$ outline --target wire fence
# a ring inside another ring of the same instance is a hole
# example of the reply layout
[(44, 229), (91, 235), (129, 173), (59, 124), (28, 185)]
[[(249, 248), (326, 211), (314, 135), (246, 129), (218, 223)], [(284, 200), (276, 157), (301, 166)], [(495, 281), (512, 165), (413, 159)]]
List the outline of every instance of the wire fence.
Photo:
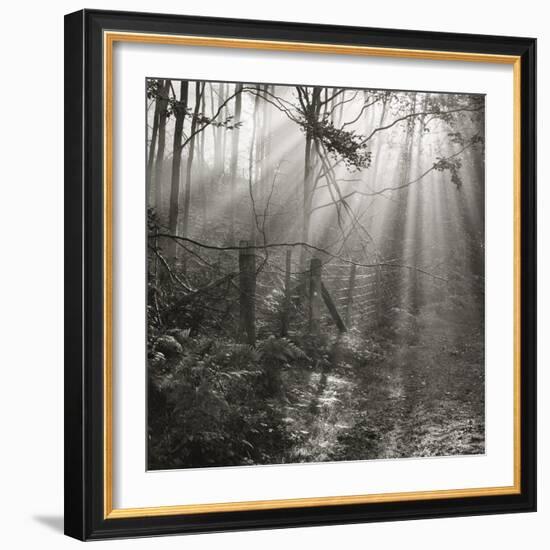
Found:
[[(291, 335), (299, 330), (345, 331), (355, 328), (363, 329), (377, 325), (384, 311), (395, 305), (396, 270), (388, 266), (378, 265), (375, 258), (362, 258), (363, 265), (338, 261), (331, 258), (321, 259), (306, 255), (299, 247), (282, 247), (269, 250), (241, 248), (211, 252), (205, 257), (204, 252), (192, 245), (181, 246), (177, 263), (178, 273), (185, 273), (185, 281), (196, 295), (210, 298), (199, 305), (212, 314), (222, 318), (226, 326), (233, 326), (236, 333), (247, 333), (247, 341), (272, 335)], [(320, 268), (315, 281), (312, 275), (312, 264), (319, 261)]]

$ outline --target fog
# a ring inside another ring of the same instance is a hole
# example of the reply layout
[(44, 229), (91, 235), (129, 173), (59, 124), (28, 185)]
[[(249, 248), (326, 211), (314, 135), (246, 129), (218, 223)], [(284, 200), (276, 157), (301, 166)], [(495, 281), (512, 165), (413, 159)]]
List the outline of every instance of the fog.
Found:
[[(462, 94), (149, 79), (146, 100), (148, 210), (148, 347), (152, 397), (150, 414), (150, 461), (153, 467), (176, 467), (467, 453), (483, 452), (484, 294), (484, 96)], [(259, 414), (279, 440), (252, 431), (238, 450), (227, 451), (224, 443), (212, 444), (197, 435), (206, 426), (219, 437)], [(422, 423), (445, 435), (445, 443), (406, 439), (398, 446), (395, 431), (415, 429)], [(377, 430), (375, 447), (345, 440), (364, 421), (365, 405), (373, 411), (368, 430)], [(400, 418), (389, 427), (382, 419), (385, 400), (399, 400), (389, 414)], [(348, 418), (341, 431), (328, 429), (336, 416)], [(297, 407), (311, 407), (311, 416), (297, 417)], [(187, 454), (172, 450), (185, 442), (190, 446)], [(234, 416), (230, 427), (225, 421), (226, 406)], [(460, 388), (458, 401), (450, 399), (452, 388)], [(257, 375), (256, 382), (234, 381)]]

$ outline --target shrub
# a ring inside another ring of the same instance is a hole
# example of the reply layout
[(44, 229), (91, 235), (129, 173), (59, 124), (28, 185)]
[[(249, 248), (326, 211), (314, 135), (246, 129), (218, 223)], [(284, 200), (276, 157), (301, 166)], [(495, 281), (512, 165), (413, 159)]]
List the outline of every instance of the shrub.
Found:
[(150, 425), (149, 467), (153, 469), (218, 465), (240, 465), (282, 460), (289, 441), (279, 408), (275, 402), (267, 397), (266, 366), (300, 354), (300, 350), (289, 342), (272, 342), (257, 350), (245, 344), (237, 344), (227, 340), (210, 338), (191, 338), (186, 334), (184, 345), (179, 344), (176, 360), (167, 361), (163, 370), (149, 368), (150, 408)]

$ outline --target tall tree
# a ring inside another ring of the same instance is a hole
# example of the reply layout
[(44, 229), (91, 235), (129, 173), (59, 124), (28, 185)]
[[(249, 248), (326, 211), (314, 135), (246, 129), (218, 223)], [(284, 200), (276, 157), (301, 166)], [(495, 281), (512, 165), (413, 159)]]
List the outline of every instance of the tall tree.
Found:
[[(160, 96), (159, 92), (160, 88), (164, 86), (164, 82), (161, 80), (156, 80), (148, 83), (148, 97), (152, 97), (154, 106), (153, 122), (150, 140), (148, 140), (147, 165), (146, 172), (146, 179), (148, 187), (148, 204), (152, 204), (154, 195), (154, 186), (151, 178), (154, 161), (154, 156), (158, 134), (158, 130), (160, 111)], [(147, 124), (147, 131), (149, 135), (149, 124)]]
[[(214, 140), (214, 183), (217, 188), (223, 175), (224, 160), (223, 155), (223, 129), (219, 126), (213, 124)], [(223, 109), (225, 84), (219, 83), (216, 90), (217, 100), (217, 106), (215, 110), (212, 106), (212, 115), (213, 117), (215, 112), (219, 112)]]
[(184, 209), (182, 227), (182, 233), (184, 237), (188, 234), (189, 215), (191, 199), (192, 173), (192, 168), (195, 152), (195, 142), (202, 98), (204, 91), (205, 84), (198, 81), (195, 84), (195, 101), (193, 114), (191, 124), (186, 172), (185, 190), (184, 199)]
[[(272, 185), (275, 185), (274, 176), (275, 170), (273, 165), (271, 156), (272, 146), (272, 110), (270, 104), (265, 100), (262, 105), (262, 120), (261, 143), (260, 168), (262, 187), (262, 199), (263, 211), (262, 224), (264, 233), (268, 233), (270, 219), (268, 210), (270, 198), (273, 193)], [(273, 96), (274, 92), (274, 86), (265, 84), (264, 87), (264, 94), (266, 97)]]
[[(199, 189), (202, 215), (202, 220), (201, 218), (203, 232), (205, 230), (208, 223), (208, 213), (207, 209), (208, 191), (208, 180), (206, 177), (205, 143), (207, 132), (202, 131), (199, 137), (199, 162), (200, 160), (199, 172), (202, 178)], [(200, 112), (206, 113), (206, 83), (203, 83), (203, 89)]]
[(243, 85), (239, 83), (235, 85), (235, 113), (234, 117), (235, 127), (232, 136), (231, 148), (230, 171), (230, 225), (229, 242), (234, 244), (235, 240), (236, 191), (237, 181), (238, 158), (240, 135), (240, 128), (242, 104), (242, 93)]
[[(188, 94), (188, 81), (180, 81), (180, 90), (179, 99), (174, 102), (174, 108), (175, 124), (173, 140), (173, 149), (169, 216), (169, 228), (170, 234), (175, 235), (177, 234), (179, 207), (180, 173), (181, 167), (182, 145), (182, 137), (185, 118), (187, 110)], [(176, 246), (175, 241), (171, 241), (169, 256), (174, 262), (176, 256)]]
[[(164, 164), (164, 160), (166, 136), (166, 125), (168, 117), (168, 111), (169, 93), (171, 85), (171, 81), (168, 78), (161, 83), (158, 101), (158, 144), (155, 165), (153, 185), (155, 192), (155, 206), (160, 219), (162, 212), (162, 202), (163, 198), (162, 191), (162, 180)], [(152, 165), (151, 172), (152, 174)]]
[[(301, 238), (304, 243), (308, 243), (310, 237), (311, 211), (313, 195), (313, 168), (315, 148), (314, 143), (315, 135), (321, 104), (320, 100), (321, 94), (321, 87), (313, 87), (310, 93), (309, 88), (301, 87), (296, 87), (304, 119), (305, 133), (304, 166), (302, 208), (302, 225)], [(300, 266), (303, 271), (305, 268), (308, 250), (302, 246), (300, 258)]]
[(257, 199), (255, 195), (258, 181), (258, 142), (257, 137), (259, 110), (261, 96), (259, 92), (261, 87), (257, 84), (255, 95), (252, 119), (252, 128), (250, 145), (249, 150), (248, 182), (250, 203), (251, 203), (250, 218), (250, 240), (252, 243), (256, 242), (256, 234), (259, 221)]

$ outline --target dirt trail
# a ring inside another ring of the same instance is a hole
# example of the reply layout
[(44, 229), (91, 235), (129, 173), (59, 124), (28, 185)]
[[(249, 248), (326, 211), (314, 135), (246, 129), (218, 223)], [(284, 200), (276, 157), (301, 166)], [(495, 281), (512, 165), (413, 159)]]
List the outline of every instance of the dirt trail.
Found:
[(297, 445), (292, 454), (294, 460), (309, 462), (313, 456), (315, 461), (324, 461), (331, 460), (330, 453), (338, 443), (339, 434), (350, 429), (354, 419), (354, 389), (352, 380), (342, 368), (335, 372), (309, 373), (308, 390), (303, 394), (304, 400), (296, 406), (290, 406), (287, 410), (287, 420), (298, 433)]
[(363, 459), (480, 454), (484, 452), (484, 400), (479, 388), (484, 382), (479, 346), (469, 345), (446, 347), (417, 345), (394, 346), (380, 363), (360, 363), (327, 368), (321, 373), (309, 372), (307, 387), (287, 409), (289, 427), (295, 435), (296, 444), (289, 461), (365, 460)]

